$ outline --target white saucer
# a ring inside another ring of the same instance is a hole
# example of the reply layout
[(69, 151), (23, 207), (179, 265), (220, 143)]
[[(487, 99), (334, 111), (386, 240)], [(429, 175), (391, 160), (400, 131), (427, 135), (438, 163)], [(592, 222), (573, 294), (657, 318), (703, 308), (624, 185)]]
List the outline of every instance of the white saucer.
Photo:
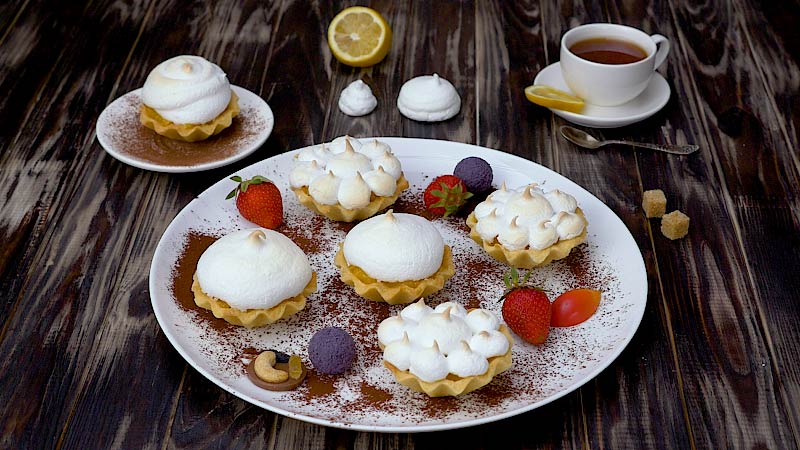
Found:
[[(158, 172), (178, 173), (203, 171), (231, 164), (253, 153), (264, 143), (271, 133), (274, 125), (274, 115), (268, 104), (258, 95), (246, 89), (232, 85), (232, 90), (237, 94), (240, 111), (231, 127), (205, 141), (190, 143), (172, 140), (158, 135), (142, 126), (138, 119), (141, 102), (141, 89), (134, 90), (118, 98), (104, 109), (97, 121), (96, 134), (98, 141), (108, 154), (120, 161), (135, 167)], [(130, 144), (138, 139), (139, 144)], [(166, 162), (170, 156), (173, 162)]]
[[(587, 104), (581, 114), (549, 108), (553, 113), (573, 123), (596, 128), (612, 128), (625, 126), (648, 118), (663, 108), (669, 99), (671, 91), (668, 83), (659, 73), (655, 73), (645, 91), (636, 98), (622, 105), (611, 107), (605, 107)], [(566, 92), (572, 93), (563, 79), (559, 61), (546, 67), (537, 74), (534, 81), (534, 85), (547, 85)]]

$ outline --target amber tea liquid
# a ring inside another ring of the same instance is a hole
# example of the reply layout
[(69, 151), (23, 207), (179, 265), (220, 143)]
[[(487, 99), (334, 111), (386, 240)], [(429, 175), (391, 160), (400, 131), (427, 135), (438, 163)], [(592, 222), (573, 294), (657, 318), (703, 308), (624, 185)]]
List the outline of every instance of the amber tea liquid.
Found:
[(636, 44), (626, 41), (618, 39), (606, 38), (592, 38), (579, 41), (569, 47), (570, 51), (581, 58), (590, 61), (602, 64), (610, 64), (614, 65), (634, 63), (642, 60), (647, 57), (647, 53)]

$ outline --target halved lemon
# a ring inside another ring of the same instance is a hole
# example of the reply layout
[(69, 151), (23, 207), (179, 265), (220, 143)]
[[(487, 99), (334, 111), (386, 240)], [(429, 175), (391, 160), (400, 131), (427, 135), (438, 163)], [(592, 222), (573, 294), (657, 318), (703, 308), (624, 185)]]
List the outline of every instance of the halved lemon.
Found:
[(357, 67), (366, 67), (374, 65), (381, 61), (386, 55), (391, 47), (392, 35), (391, 28), (381, 14), (371, 8), (357, 6), (344, 9), (334, 17), (328, 29), (328, 44), (335, 58), (346, 65)]
[(584, 101), (580, 98), (563, 91), (544, 85), (533, 85), (525, 88), (525, 94), (528, 100), (534, 103), (544, 107), (562, 110), (577, 113), (581, 111), (585, 105)]

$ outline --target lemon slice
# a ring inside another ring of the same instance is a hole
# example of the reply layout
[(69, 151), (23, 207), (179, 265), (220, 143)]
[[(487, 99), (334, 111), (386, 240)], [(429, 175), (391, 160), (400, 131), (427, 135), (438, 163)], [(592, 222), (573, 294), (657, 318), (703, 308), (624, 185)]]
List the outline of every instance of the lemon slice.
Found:
[(528, 100), (538, 105), (550, 108), (562, 110), (577, 113), (582, 110), (585, 104), (583, 100), (566, 92), (544, 85), (533, 85), (525, 88), (525, 94)]
[(334, 17), (328, 29), (328, 44), (335, 58), (346, 65), (357, 67), (366, 67), (374, 65), (381, 61), (386, 55), (391, 47), (392, 33), (391, 28), (381, 14), (371, 8), (357, 6), (344, 9)]

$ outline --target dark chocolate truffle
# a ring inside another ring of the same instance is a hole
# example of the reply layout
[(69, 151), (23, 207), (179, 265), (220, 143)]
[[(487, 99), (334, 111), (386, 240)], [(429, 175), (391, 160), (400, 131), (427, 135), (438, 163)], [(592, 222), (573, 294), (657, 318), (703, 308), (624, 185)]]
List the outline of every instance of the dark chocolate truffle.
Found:
[(309, 353), (309, 357), (315, 369), (319, 372), (332, 375), (344, 373), (352, 364), (355, 357), (355, 344), (353, 339), (347, 332), (340, 328), (336, 327), (326, 327), (316, 332), (310, 340), (308, 349)]
[(491, 167), (486, 161), (478, 157), (467, 157), (459, 162), (456, 166), (453, 174), (464, 182), (469, 192), (476, 193), (486, 192), (492, 188), (493, 175)]

